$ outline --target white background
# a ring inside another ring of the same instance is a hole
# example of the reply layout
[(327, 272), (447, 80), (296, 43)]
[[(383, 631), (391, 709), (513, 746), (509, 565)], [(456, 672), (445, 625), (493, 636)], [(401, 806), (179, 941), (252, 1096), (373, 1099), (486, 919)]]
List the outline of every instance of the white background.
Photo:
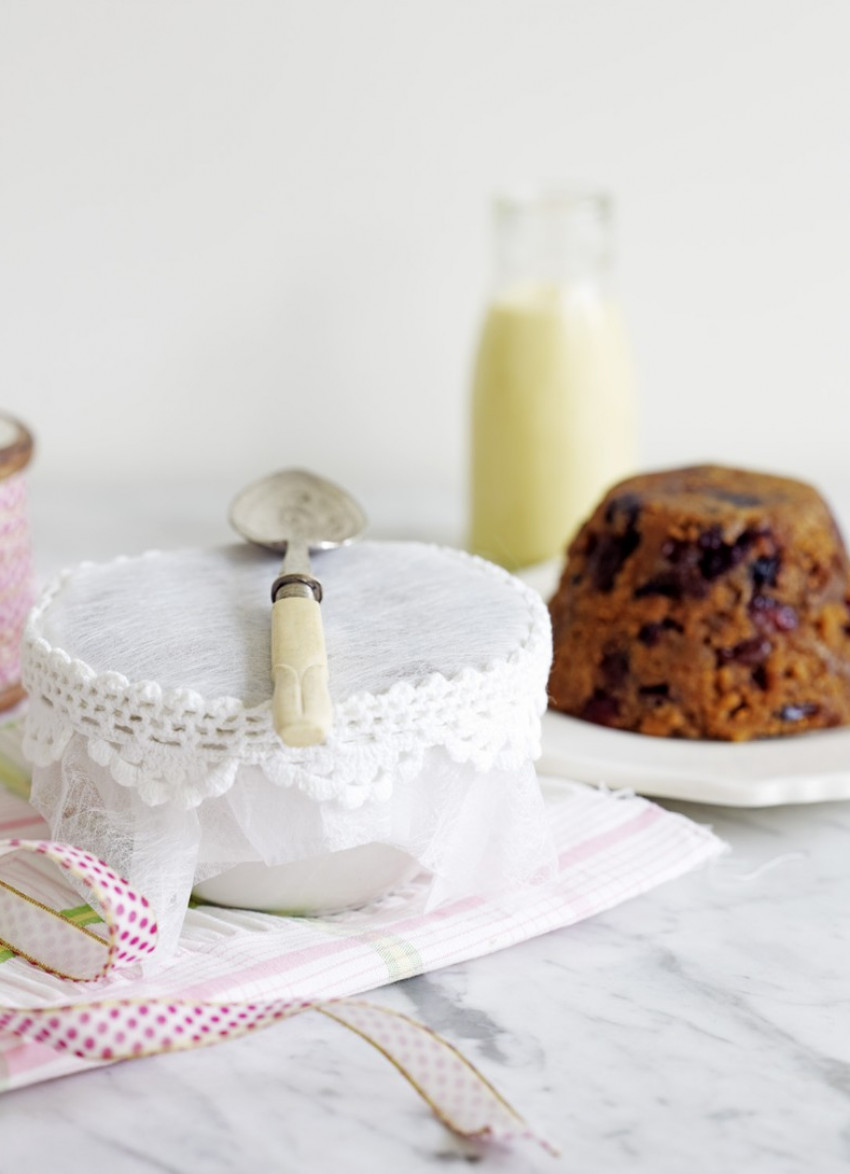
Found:
[(32, 478), (42, 483), (240, 481), (281, 465), (302, 463), (348, 483), (358, 492), (435, 490), (459, 504), (464, 496), (469, 367), (489, 269), (488, 199), (494, 188), (576, 178), (609, 188), (619, 203), (619, 287), (634, 346), (642, 396), (643, 463), (652, 466), (706, 458), (772, 468), (831, 482), (843, 477), (850, 385), (850, 3), (821, 0), (411, 0), (0, 0), (0, 405), (30, 422), (41, 444)]

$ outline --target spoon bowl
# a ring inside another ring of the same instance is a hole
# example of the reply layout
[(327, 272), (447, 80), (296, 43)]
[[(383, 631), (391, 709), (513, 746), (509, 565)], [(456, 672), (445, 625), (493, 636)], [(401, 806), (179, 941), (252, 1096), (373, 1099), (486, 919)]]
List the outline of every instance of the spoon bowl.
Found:
[(229, 521), (234, 530), (250, 542), (284, 554), (292, 542), (300, 542), (312, 550), (326, 550), (351, 543), (366, 529), (367, 519), (359, 505), (345, 490), (328, 480), (305, 470), (283, 470), (260, 479), (243, 489), (232, 502), (229, 513)]
[(322, 586), (312, 573), (309, 556), (311, 550), (328, 550), (354, 542), (368, 524), (362, 509), (340, 486), (306, 470), (280, 470), (242, 489), (230, 506), (229, 521), (238, 534), (255, 544), (284, 554), (279, 574), (272, 585), (272, 631), (273, 723), (278, 734), (286, 745), (304, 747), (324, 742), (331, 728), (333, 714), (327, 675), (327, 659), (321, 615)]

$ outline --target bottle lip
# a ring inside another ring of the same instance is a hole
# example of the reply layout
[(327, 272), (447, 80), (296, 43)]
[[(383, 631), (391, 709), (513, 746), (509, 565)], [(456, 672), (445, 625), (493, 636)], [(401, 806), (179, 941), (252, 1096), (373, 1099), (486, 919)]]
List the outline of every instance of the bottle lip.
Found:
[(612, 198), (607, 192), (587, 186), (561, 184), (517, 189), (494, 196), (491, 225), (494, 236), (494, 286), (499, 289), (530, 279), (558, 284), (601, 280), (607, 275), (613, 254), (614, 219)]
[(593, 207), (603, 216), (610, 216), (613, 210), (613, 198), (610, 192), (603, 189), (577, 183), (558, 183), (560, 184), (519, 186), (499, 190), (492, 196), (492, 205), (496, 213), (519, 212), (528, 209), (573, 209)]

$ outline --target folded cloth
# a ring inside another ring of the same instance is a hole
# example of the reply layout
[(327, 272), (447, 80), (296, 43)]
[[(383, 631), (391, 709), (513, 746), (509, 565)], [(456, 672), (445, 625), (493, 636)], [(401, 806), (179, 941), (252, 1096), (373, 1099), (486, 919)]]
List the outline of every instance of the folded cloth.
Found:
[[(271, 1000), (324, 1000), (358, 994), (395, 981), (491, 953), (527, 939), (578, 922), (689, 871), (723, 851), (725, 846), (711, 831), (635, 795), (600, 791), (580, 784), (543, 780), (559, 863), (558, 877), (499, 898), (465, 898), (426, 912), (427, 881), (421, 878), (366, 908), (322, 918), (294, 918), (204, 906), (189, 909), (177, 953), (165, 968), (145, 978), (137, 965), (114, 969), (102, 981), (74, 982), (39, 970), (19, 956), (0, 952), (0, 1016), (8, 1009), (83, 1008), (106, 1000), (138, 1000), (173, 1011), (175, 1004), (227, 1003), (231, 1009)], [(78, 1057), (34, 1037), (0, 1031), (0, 1090), (16, 1088), (60, 1075), (87, 1070), (109, 1060)], [(44, 839), (49, 830), (20, 794), (22, 765), (9, 730), (0, 733), (0, 778), (20, 793), (0, 787), (0, 839)], [(97, 934), (99, 918), (59, 874), (42, 872), (31, 895)]]

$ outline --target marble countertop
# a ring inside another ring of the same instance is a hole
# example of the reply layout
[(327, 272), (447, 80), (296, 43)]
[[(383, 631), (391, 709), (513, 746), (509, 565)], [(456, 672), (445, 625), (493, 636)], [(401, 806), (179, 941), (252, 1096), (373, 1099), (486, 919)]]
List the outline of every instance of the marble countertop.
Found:
[[(733, 850), (706, 868), (584, 923), (488, 957), (381, 989), (369, 998), (417, 1016), (462, 1048), (524, 1116), (563, 1150), (559, 1160), (529, 1146), (485, 1152), (452, 1139), (378, 1054), (321, 1018), (306, 1016), (219, 1048), (137, 1061), (0, 1096), (0, 1171), (55, 1165), (121, 1174), (246, 1171), (431, 1171), (467, 1161), (495, 1171), (648, 1172), (745, 1171), (749, 1174), (829, 1174), (850, 1168), (850, 926), (846, 913), (850, 878), (850, 802), (756, 810), (669, 804), (695, 820), (712, 825)], [(53, 491), (33, 487), (32, 516), (39, 568), (144, 549), (229, 540), (207, 487), (109, 496), (95, 490)]]

